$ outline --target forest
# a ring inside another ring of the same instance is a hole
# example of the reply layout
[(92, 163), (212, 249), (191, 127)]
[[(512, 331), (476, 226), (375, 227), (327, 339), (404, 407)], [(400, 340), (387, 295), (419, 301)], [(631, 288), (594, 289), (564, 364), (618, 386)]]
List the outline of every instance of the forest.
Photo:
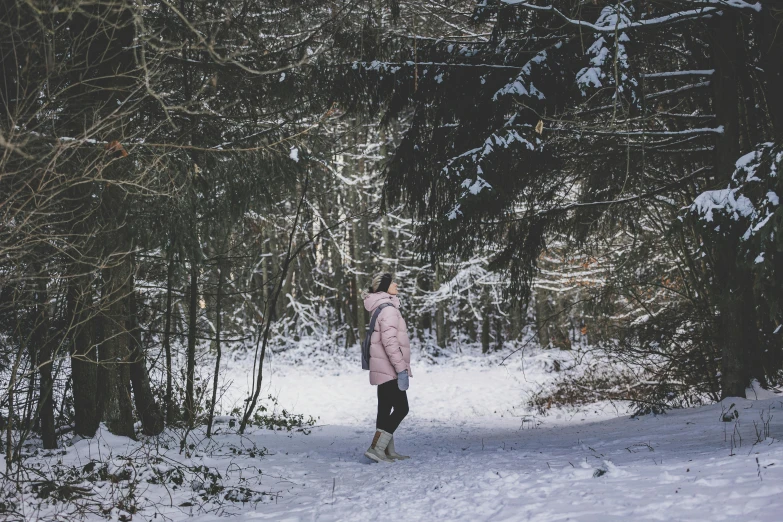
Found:
[[(10, 520), (151, 519), (139, 483), (178, 487), (199, 480), (199, 500), (180, 503), (177, 512), (156, 512), (166, 520), (242, 513), (244, 504), (279, 505), (267, 484), (233, 483), (220, 465), (192, 459), (228, 449), (264, 464), (274, 444), (262, 437), (268, 430), (316, 441), (319, 411), (300, 410), (284, 393), (322, 393), (293, 376), (335, 372), (334, 388), (347, 372), (360, 378), (360, 350), (370, 319), (363, 296), (376, 273), (389, 272), (399, 286), (414, 366), (411, 389), (446, 367), (455, 381), (478, 368), (498, 367), (522, 380), (539, 363), (546, 366), (545, 384), (526, 395), (498, 386), (494, 393), (536, 426), (554, 412), (581, 411), (595, 404), (621, 404), (621, 414), (643, 419), (671, 418), (692, 407), (716, 408), (736, 430), (756, 428), (752, 439), (779, 441), (771, 409), (741, 429), (736, 403), (783, 391), (783, 207), (783, 44), (783, 1), (762, 0), (4, 0), (0, 6), (0, 432), (0, 517)], [(138, 450), (66, 465), (70, 449), (93, 440)], [(270, 388), (275, 370), (294, 381), (278, 398)], [(188, 457), (175, 465), (165, 451), (156, 465), (150, 447)], [(333, 520), (370, 519), (346, 510)], [(475, 511), (466, 520), (493, 519)]]

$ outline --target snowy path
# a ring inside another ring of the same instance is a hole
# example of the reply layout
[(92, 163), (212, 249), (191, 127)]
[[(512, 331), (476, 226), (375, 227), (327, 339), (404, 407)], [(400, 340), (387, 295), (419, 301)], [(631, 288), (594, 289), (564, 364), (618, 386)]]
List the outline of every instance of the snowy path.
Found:
[[(783, 520), (783, 400), (738, 401), (742, 446), (730, 457), (733, 423), (720, 422), (719, 405), (632, 420), (610, 408), (575, 416), (545, 417), (537, 429), (512, 409), (522, 403), (524, 390), (532, 388), (519, 372), (497, 367), (470, 370), (466, 367), (419, 366), (409, 392), (411, 412), (396, 435), (398, 450), (412, 456), (411, 460), (389, 464), (371, 464), (363, 455), (373, 431), (374, 389), (367, 384), (365, 372), (349, 371), (337, 376), (313, 375), (285, 367), (270, 377), (270, 393), (278, 393), (281, 406), (322, 417), (311, 435), (262, 432), (252, 435), (257, 443), (273, 452), (260, 461), (269, 490), (281, 491), (277, 503), (261, 504), (243, 511), (243, 519), (306, 521), (431, 520), (661, 520)], [(753, 419), (758, 423), (761, 409), (772, 412), (771, 438), (755, 446)], [(217, 520), (207, 515), (197, 520)]]
[[(374, 464), (363, 456), (374, 432), (375, 390), (351, 361), (308, 365), (320, 371), (306, 370), (295, 360), (271, 362), (262, 396), (276, 395), (280, 409), (321, 417), (310, 435), (254, 429), (243, 437), (222, 423), (211, 441), (199, 430), (189, 435), (190, 451), (180, 452), (176, 431), (163, 438), (136, 442), (101, 431), (96, 438), (79, 441), (57, 452), (43, 454), (37, 459), (45, 471), (62, 464), (84, 472), (97, 461), (110, 463), (109, 472), (128, 471), (139, 478), (133, 491), (111, 482), (81, 483), (113, 520), (148, 520), (216, 522), (235, 514), (234, 520), (330, 521), (601, 521), (654, 520), (713, 521), (728, 520), (783, 521), (783, 395), (756, 401), (735, 400), (740, 422), (721, 422), (721, 404), (634, 419), (609, 404), (595, 405), (587, 411), (555, 411), (539, 419), (523, 408), (529, 393), (553, 379), (549, 372), (554, 352), (538, 352), (512, 362), (510, 368), (467, 356), (450, 359), (447, 364), (415, 366), (409, 397), (411, 412), (395, 435), (398, 450), (412, 459), (390, 464)], [(37, 511), (34, 495), (26, 495), (24, 520), (41, 518), (72, 522), (79, 519), (104, 520), (97, 512), (54, 504)], [(242, 400), (251, 364), (235, 360), (229, 361), (225, 379), (234, 383), (221, 402), (224, 412)], [(206, 504), (201, 500), (207, 487), (205, 473), (218, 473), (223, 487)], [(118, 501), (131, 493), (141, 512), (120, 514)], [(770, 437), (756, 445), (754, 422), (762, 430), (761, 412), (769, 422)], [(224, 500), (244, 488), (249, 488), (251, 503)], [(171, 474), (183, 469), (193, 470), (182, 480), (174, 481)], [(254, 454), (252, 447), (267, 448), (269, 455)], [(739, 446), (731, 455), (734, 428)]]

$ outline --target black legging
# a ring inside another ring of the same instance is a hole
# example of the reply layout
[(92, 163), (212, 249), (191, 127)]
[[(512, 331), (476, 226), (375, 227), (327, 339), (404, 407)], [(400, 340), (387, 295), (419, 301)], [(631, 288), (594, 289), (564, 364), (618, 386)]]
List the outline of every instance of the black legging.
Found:
[(406, 391), (399, 390), (398, 385), (398, 381), (395, 379), (377, 386), (378, 407), (376, 423), (376, 429), (384, 430), (389, 433), (394, 433), (401, 422), (408, 413), (409, 409)]

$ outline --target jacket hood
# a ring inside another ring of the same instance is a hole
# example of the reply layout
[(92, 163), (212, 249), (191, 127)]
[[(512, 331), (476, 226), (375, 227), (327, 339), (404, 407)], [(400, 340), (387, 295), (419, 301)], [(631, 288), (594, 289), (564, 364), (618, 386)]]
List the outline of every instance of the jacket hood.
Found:
[(377, 307), (386, 302), (391, 303), (394, 307), (399, 309), (400, 305), (399, 297), (393, 296), (385, 292), (369, 293), (364, 299), (364, 307), (369, 312), (373, 312)]

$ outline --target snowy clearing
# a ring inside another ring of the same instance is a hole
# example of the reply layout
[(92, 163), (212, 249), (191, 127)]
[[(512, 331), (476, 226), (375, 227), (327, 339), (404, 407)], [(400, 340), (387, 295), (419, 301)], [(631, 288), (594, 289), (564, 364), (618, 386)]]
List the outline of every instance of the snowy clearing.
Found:
[[(603, 403), (579, 410), (554, 410), (540, 418), (523, 407), (528, 394), (552, 379), (549, 352), (538, 352), (500, 366), (468, 356), (452, 358), (446, 365), (416, 365), (409, 393), (411, 412), (396, 433), (397, 449), (413, 458), (392, 464), (373, 464), (363, 456), (374, 429), (375, 388), (367, 384), (367, 374), (346, 362), (317, 370), (272, 361), (265, 391), (277, 397), (279, 408), (320, 417), (310, 435), (257, 429), (241, 438), (223, 422), (211, 445), (198, 432), (189, 439), (196, 442), (189, 458), (174, 445), (160, 451), (164, 462), (208, 467), (219, 472), (234, 499), (249, 491), (246, 502), (198, 503), (199, 494), (209, 487), (209, 479), (186, 477), (180, 487), (143, 484), (135, 494), (144, 508), (132, 519), (217, 521), (232, 513), (242, 520), (330, 521), (381, 520), (391, 515), (402, 520), (712, 520), (777, 520), (783, 505), (782, 397), (774, 396), (755, 401), (736, 398), (727, 423), (720, 420), (730, 404), (672, 411), (667, 414), (633, 419), (619, 406)], [(81, 440), (56, 459), (82, 466), (100, 454), (104, 461), (110, 452), (118, 469), (123, 464), (120, 455), (136, 455), (150, 446), (114, 437), (102, 429), (97, 440)], [(232, 361), (228, 368), (236, 383), (224, 400), (242, 397), (243, 373), (250, 370), (245, 360)], [(260, 457), (252, 448), (266, 448), (269, 454)]]

